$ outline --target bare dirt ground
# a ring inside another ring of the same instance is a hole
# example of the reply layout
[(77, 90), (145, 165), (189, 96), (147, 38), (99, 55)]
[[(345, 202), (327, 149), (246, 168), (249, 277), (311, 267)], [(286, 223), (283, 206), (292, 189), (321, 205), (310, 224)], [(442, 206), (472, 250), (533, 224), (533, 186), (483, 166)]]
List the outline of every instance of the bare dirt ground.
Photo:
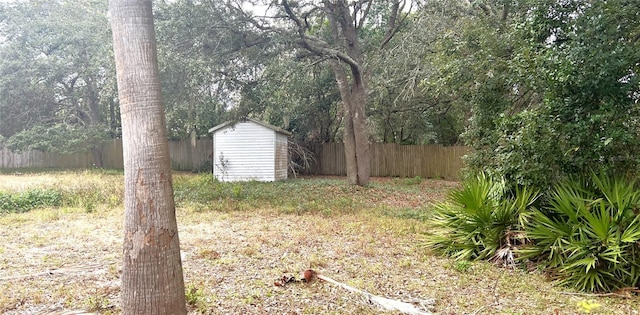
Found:
[[(417, 304), (435, 299), (430, 310), (438, 314), (585, 314), (584, 305), (600, 304), (590, 314), (640, 314), (639, 297), (627, 297), (582, 295), (553, 285), (539, 274), (499, 268), (487, 263), (457, 263), (445, 258), (432, 256), (419, 247), (419, 232), (429, 230), (420, 220), (364, 213), (331, 216), (283, 214), (268, 208), (245, 211), (208, 211), (204, 209), (179, 208), (177, 212), (187, 295), (191, 314), (381, 314), (381, 310), (358, 295), (325, 282), (293, 283), (281, 287), (273, 284), (284, 276), (296, 276), (305, 269), (312, 268), (336, 280), (370, 293)], [(117, 207), (88, 213), (78, 208), (43, 209), (0, 217), (0, 314), (45, 314), (65, 310), (80, 309), (103, 314), (118, 314), (123, 226), (122, 208)], [(401, 192), (386, 191), (381, 180), (371, 200), (412, 207), (424, 207), (426, 202), (443, 198), (442, 186), (455, 186), (454, 182), (424, 181), (421, 188), (428, 197), (403, 196)]]

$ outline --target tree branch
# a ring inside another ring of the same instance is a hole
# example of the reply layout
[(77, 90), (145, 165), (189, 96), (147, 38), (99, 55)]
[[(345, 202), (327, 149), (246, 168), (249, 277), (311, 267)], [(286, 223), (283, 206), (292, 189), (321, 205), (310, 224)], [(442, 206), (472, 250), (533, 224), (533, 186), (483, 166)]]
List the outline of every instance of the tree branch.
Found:
[(315, 54), (322, 57), (328, 57), (335, 58), (347, 64), (351, 67), (359, 70), (360, 66), (358, 62), (345, 53), (336, 49), (330, 48), (328, 44), (320, 38), (306, 34), (307, 24), (300, 19), (293, 11), (288, 1), (286, 0), (282, 0), (282, 5), (290, 20), (292, 20), (296, 25), (299, 38), (298, 44), (302, 47)]
[[(405, 21), (409, 15), (405, 14), (403, 15), (402, 13), (406, 4), (406, 0), (393, 2), (392, 11), (385, 35), (380, 45), (380, 48), (384, 48), (388, 43), (395, 35), (401, 27), (405, 25)], [(413, 5), (411, 2), (409, 10), (410, 11)], [(400, 16), (400, 21), (397, 20)]]
[[(372, 1), (368, 0), (358, 0), (354, 5), (353, 20), (357, 29), (361, 29), (369, 13), (372, 3)], [(357, 17), (357, 13), (361, 11), (362, 10), (362, 6), (365, 5), (366, 3), (366, 6), (358, 21)]]

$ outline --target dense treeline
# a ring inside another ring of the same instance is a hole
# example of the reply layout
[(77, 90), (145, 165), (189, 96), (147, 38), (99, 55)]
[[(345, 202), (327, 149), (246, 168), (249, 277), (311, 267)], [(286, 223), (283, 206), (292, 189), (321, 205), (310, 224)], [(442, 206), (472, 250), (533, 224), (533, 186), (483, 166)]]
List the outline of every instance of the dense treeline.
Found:
[[(638, 102), (640, 87), (637, 74), (640, 63), (640, 21), (638, 4), (634, 1), (540, 0), (471, 1), (467, 0), (271, 2), (206, 0), (155, 1), (155, 16), (169, 137), (205, 136), (208, 128), (223, 121), (250, 116), (293, 131), (297, 140), (307, 142), (347, 141), (350, 133), (371, 141), (409, 144), (432, 143), (471, 145), (476, 151), (468, 160), (469, 168), (505, 178), (509, 186), (530, 185), (545, 187), (566, 175), (601, 169), (613, 172), (636, 172), (638, 151)], [(30, 0), (0, 3), (0, 139), (15, 149), (30, 148), (67, 152), (91, 149), (101, 140), (121, 136), (107, 5), (102, 1), (55, 0), (41, 1)], [(361, 110), (357, 120), (345, 119)], [(351, 13), (339, 17), (338, 9)], [(366, 94), (354, 94), (358, 88)], [(349, 132), (344, 126), (356, 126)]]

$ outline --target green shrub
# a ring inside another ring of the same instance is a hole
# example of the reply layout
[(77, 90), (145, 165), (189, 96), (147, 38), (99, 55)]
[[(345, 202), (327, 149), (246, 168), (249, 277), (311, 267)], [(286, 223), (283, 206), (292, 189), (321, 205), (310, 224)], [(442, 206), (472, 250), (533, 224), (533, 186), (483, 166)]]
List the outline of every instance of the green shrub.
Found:
[(590, 178), (567, 180), (557, 185), (550, 195), (546, 206), (539, 210), (534, 210), (526, 228), (527, 238), (533, 242), (520, 252), (522, 259), (529, 259), (552, 271), (561, 283), (585, 291), (610, 291), (625, 287), (634, 287), (639, 284), (640, 274), (640, 217), (637, 212), (640, 207), (640, 194), (634, 181), (619, 179), (610, 179), (606, 175), (598, 176), (594, 175)]
[(433, 233), (427, 234), (423, 245), (441, 254), (448, 255), (456, 259), (470, 260), (475, 259), (490, 259), (509, 264), (514, 264), (513, 249), (523, 242), (523, 233), (522, 226), (527, 220), (529, 210), (538, 196), (537, 192), (526, 189), (516, 189), (513, 197), (508, 196), (503, 181), (494, 181), (483, 174), (465, 181), (460, 189), (455, 189), (450, 192), (448, 202), (436, 205), (433, 215), (428, 220), (434, 228)]
[(31, 189), (22, 192), (16, 193), (0, 192), (0, 213), (16, 213), (25, 212), (36, 208), (47, 207), (56, 207), (62, 205), (62, 194), (56, 190), (46, 189)]

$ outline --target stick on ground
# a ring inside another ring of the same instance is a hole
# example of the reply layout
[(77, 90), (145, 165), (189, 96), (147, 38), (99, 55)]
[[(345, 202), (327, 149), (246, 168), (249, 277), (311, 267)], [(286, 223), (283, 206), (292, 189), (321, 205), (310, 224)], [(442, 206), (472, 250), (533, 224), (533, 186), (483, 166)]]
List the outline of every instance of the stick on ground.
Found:
[(325, 281), (343, 288), (349, 291), (360, 294), (364, 296), (371, 302), (378, 305), (386, 310), (393, 311), (398, 311), (404, 314), (417, 315), (432, 315), (432, 313), (421, 310), (416, 307), (412, 304), (379, 296), (363, 291), (332, 279), (326, 276), (317, 273), (317, 278), (321, 280)]

